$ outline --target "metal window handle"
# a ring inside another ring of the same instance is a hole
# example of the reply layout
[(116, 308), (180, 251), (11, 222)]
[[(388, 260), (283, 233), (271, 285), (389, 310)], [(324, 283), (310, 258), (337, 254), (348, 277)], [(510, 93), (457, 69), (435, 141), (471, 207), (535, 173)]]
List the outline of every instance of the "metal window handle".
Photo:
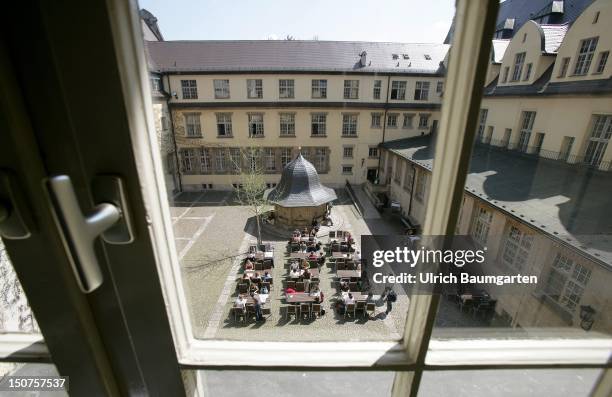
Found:
[(94, 249), (94, 240), (120, 220), (122, 216), (121, 208), (115, 204), (105, 203), (98, 204), (90, 213), (84, 215), (78, 203), (70, 177), (63, 175), (50, 177), (47, 182), (56, 218), (63, 233), (65, 247), (69, 254), (72, 267), (81, 290), (86, 293), (91, 292), (101, 285), (103, 277)]

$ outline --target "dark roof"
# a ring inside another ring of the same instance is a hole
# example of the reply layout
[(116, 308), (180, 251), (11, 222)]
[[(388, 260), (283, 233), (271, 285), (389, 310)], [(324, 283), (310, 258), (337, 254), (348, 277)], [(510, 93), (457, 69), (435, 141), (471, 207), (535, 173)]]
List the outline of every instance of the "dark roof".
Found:
[(335, 191), (322, 185), (317, 172), (313, 164), (306, 160), (300, 153), (294, 160), (287, 164), (283, 170), (280, 181), (276, 187), (267, 191), (266, 195), (269, 201), (284, 207), (309, 207), (318, 206), (332, 201), (337, 198)]
[[(466, 183), (466, 191), (522, 222), (527, 224), (565, 245), (569, 246), (590, 256), (593, 260), (612, 265), (612, 207), (609, 199), (612, 195), (612, 173), (593, 170), (579, 165), (572, 165), (531, 155), (522, 154), (493, 146), (479, 144), (474, 147), (469, 172)], [(410, 138), (386, 142), (379, 145), (431, 171), (433, 163), (433, 149), (435, 141), (430, 134), (422, 137)]]
[[(549, 24), (570, 24), (595, 0), (507, 0), (500, 3), (496, 23), (495, 31), (507, 29), (508, 35), (503, 38), (511, 38), (527, 21), (540, 18), (549, 15), (548, 20), (542, 22)], [(451, 43), (454, 30), (454, 20), (445, 39), (444, 43)]]
[(141, 9), (140, 12), (140, 16), (158, 40), (162, 41), (164, 40), (160, 30), (157, 23), (157, 19), (152, 13), (145, 9)]
[[(214, 41), (175, 41), (145, 42), (148, 52), (155, 69), (162, 72), (266, 71), (308, 71), (374, 73), (378, 72), (391, 73), (439, 74), (443, 72), (441, 64), (450, 46), (443, 44), (415, 44), (371, 42), (322, 41), (276, 40), (252, 40)], [(365, 67), (360, 64), (360, 55), (364, 50), (367, 54)], [(409, 58), (404, 60), (404, 54)]]

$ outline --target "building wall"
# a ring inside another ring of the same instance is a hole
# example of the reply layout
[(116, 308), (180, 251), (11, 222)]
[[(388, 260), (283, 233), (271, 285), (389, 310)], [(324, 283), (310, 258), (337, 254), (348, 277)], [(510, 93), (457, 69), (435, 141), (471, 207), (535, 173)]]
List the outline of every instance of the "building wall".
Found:
[[(580, 327), (580, 305), (589, 305), (596, 309), (595, 321), (593, 325), (593, 331), (609, 332), (612, 326), (612, 314), (604, 311), (612, 302), (612, 291), (607, 287), (612, 281), (612, 273), (611, 268), (594, 260), (586, 254), (562, 245), (556, 240), (504, 212), (485, 201), (466, 192), (460, 212), (456, 234), (461, 235), (472, 235), (474, 227), (474, 218), (479, 206), (491, 212), (492, 216), (485, 244), (487, 248), (487, 256), (496, 260), (495, 266), (501, 266), (501, 258), (509, 228), (513, 225), (526, 234), (536, 236), (521, 274), (537, 275), (539, 279), (538, 285), (529, 285), (518, 294), (500, 294), (497, 286), (486, 286), (493, 298), (497, 299), (496, 314), (508, 317), (513, 327)], [(551, 272), (552, 264), (558, 253), (566, 256), (590, 271), (590, 277), (582, 292), (579, 302), (573, 310), (568, 309), (547, 297), (545, 291), (546, 282)], [(429, 192), (429, 179), (426, 183), (425, 199), (421, 202), (413, 197), (416, 188), (410, 192), (403, 188), (403, 178), (398, 182), (395, 178), (395, 169), (401, 167), (403, 177), (405, 170), (416, 167), (418, 175), (429, 175), (430, 171), (384, 149), (380, 155), (391, 160), (391, 181), (387, 186), (391, 198), (400, 204), (402, 214), (406, 215), (409, 206), (411, 218), (423, 223), (425, 216), (427, 199)], [(384, 172), (388, 176), (388, 168)]]

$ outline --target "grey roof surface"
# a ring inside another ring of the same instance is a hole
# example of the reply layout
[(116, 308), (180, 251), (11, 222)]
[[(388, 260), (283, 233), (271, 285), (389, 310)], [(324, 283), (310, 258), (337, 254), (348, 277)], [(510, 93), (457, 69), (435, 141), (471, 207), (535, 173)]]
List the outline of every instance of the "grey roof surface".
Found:
[[(542, 232), (608, 266), (612, 265), (612, 206), (609, 201), (612, 196), (612, 173), (600, 172), (577, 166), (517, 153), (486, 145), (476, 145), (473, 150), (470, 168), (466, 183), (466, 191), (491, 205)], [(380, 146), (431, 170), (433, 163), (433, 149), (435, 141), (430, 134), (422, 137), (410, 138), (386, 142)]]
[[(372, 42), (325, 41), (276, 40), (245, 40), (215, 41), (176, 41), (146, 42), (147, 50), (155, 70), (163, 72), (283, 71), (316, 71), (372, 73), (376, 72), (393, 73), (438, 74), (443, 71), (440, 65), (448, 51), (449, 45), (443, 44), (416, 44)], [(361, 67), (359, 53), (367, 51), (366, 65)], [(410, 59), (404, 59), (403, 54), (407, 55)], [(397, 54), (397, 59), (393, 59), (393, 54)], [(427, 54), (431, 59), (426, 59)]]
[(492, 42), (492, 61), (495, 63), (502, 63), (502, 59), (509, 44), (511, 40), (507, 39), (493, 39)]
[[(497, 29), (501, 29), (507, 19), (514, 19), (513, 33), (516, 33), (527, 21), (552, 13), (557, 13), (555, 20), (549, 23), (561, 24), (573, 22), (582, 12), (587, 7), (594, 1), (592, 0), (565, 0), (561, 2), (548, 0), (506, 0), (500, 4), (496, 24)], [(560, 3), (562, 3), (562, 13), (559, 13), (560, 7)]]
[(558, 25), (551, 25), (543, 24), (539, 26), (543, 33), (544, 46), (543, 51), (549, 54), (556, 54), (567, 32), (569, 26), (568, 24)]
[(313, 164), (306, 160), (300, 153), (295, 159), (286, 165), (282, 172), (280, 181), (276, 187), (266, 191), (266, 197), (272, 202), (284, 207), (307, 207), (318, 206), (332, 201), (337, 198), (335, 191), (322, 185), (317, 172)]
[(162, 41), (164, 40), (160, 30), (157, 23), (158, 20), (152, 13), (145, 9), (141, 9), (140, 12), (140, 16), (158, 39), (158, 40)]

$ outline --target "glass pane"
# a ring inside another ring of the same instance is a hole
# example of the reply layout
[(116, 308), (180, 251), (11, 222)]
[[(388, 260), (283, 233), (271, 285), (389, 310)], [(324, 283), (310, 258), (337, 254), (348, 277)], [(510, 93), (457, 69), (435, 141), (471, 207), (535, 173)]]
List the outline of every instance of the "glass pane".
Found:
[(490, 370), (430, 371), (424, 373), (418, 393), (419, 397), (486, 397), (493, 396), (516, 397), (541, 395), (548, 396), (566, 396), (583, 397), (590, 396), (602, 371), (598, 369), (540, 369), (518, 370), (497, 370)]
[[(257, 395), (264, 389), (266, 394), (275, 396), (288, 395), (299, 397), (305, 397), (314, 395), (343, 397), (366, 396), (374, 395), (382, 397), (391, 395), (394, 376), (394, 372), (304, 372), (282, 371), (278, 372), (258, 371), (193, 371), (200, 382), (196, 383), (201, 386), (201, 395), (207, 395), (223, 397), (240, 397), (246, 394)], [(241, 387), (227, 387), (238, 383)]]
[(40, 333), (39, 329), (24, 292), (18, 279), (5, 247), (0, 238), (0, 332), (7, 333), (15, 332), (20, 333)]
[[(272, 341), (308, 341), (399, 340), (403, 335), (409, 304), (407, 294), (399, 294), (390, 311), (391, 300), (377, 290), (369, 297), (370, 288), (360, 263), (361, 237), (369, 235), (395, 235), (418, 223), (408, 212), (409, 206), (396, 207), (405, 190), (391, 191), (386, 172), (391, 165), (377, 147), (381, 142), (426, 136), (435, 132), (440, 120), (446, 59), (449, 45), (444, 39), (453, 19), (453, 1), (435, 1), (416, 16), (408, 3), (400, 2), (384, 9), (365, 3), (356, 8), (348, 0), (324, 5), (275, 3), (274, 9), (287, 15), (311, 15), (302, 19), (273, 18), (253, 4), (228, 11), (227, 5), (207, 4), (205, 10), (188, 3), (181, 6), (197, 19), (176, 19), (175, 11), (155, 2), (141, 1), (144, 34), (151, 75), (155, 125), (162, 155), (175, 244), (195, 336), (201, 339)], [(348, 6), (368, 20), (373, 11), (385, 22), (357, 28), (353, 21), (335, 19), (333, 24), (319, 17), (336, 13), (341, 14)], [(244, 21), (242, 34), (256, 41), (234, 41), (236, 33), (210, 27), (230, 14)], [(300, 41), (291, 36), (266, 40), (270, 28), (295, 30), (299, 23)], [(415, 179), (420, 200), (413, 207), (424, 207), (426, 178), (420, 174)], [(249, 95), (249, 81), (261, 82), (261, 96)], [(223, 99), (218, 94), (217, 81), (225, 81)], [(203, 19), (207, 20), (208, 29), (196, 32)], [(190, 25), (196, 29), (186, 35), (181, 27)], [(252, 25), (253, 14), (263, 22)], [(249, 294), (257, 286), (258, 298)], [(325, 40), (311, 37), (325, 34)], [(351, 75), (336, 74), (342, 69)], [(256, 306), (255, 299), (266, 300)]]

